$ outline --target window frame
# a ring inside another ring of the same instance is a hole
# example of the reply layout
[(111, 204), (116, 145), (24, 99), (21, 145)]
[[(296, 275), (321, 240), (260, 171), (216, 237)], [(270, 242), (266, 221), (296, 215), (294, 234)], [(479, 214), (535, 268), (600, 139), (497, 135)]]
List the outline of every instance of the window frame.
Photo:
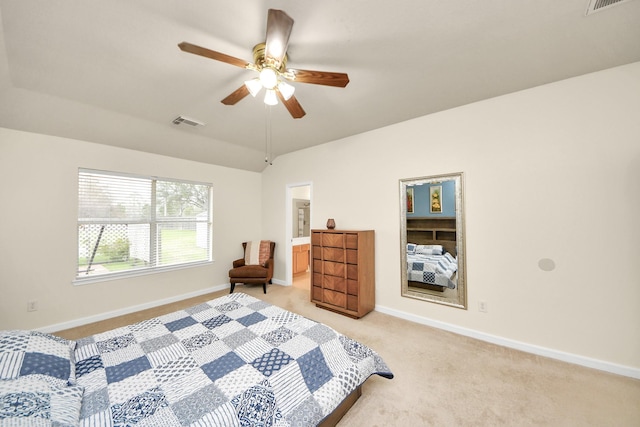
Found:
[[(78, 168), (76, 187), (77, 202), (76, 207), (76, 258), (75, 262), (76, 270), (73, 285), (80, 285), (159, 273), (178, 270), (212, 264), (214, 262), (213, 255), (213, 183), (163, 177), (152, 175), (145, 175), (85, 168)], [(154, 260), (153, 265), (126, 271), (119, 271), (102, 274), (82, 276), (79, 260), (81, 251), (79, 229), (81, 225), (91, 225), (94, 224), (149, 224), (149, 243), (150, 258)], [(121, 220), (101, 219), (94, 221), (81, 220), (79, 208), (81, 201), (80, 193), (81, 177), (82, 173), (104, 175), (113, 178), (129, 178), (151, 180), (150, 193), (150, 212), (149, 221), (125, 219)], [(207, 260), (203, 260), (183, 262), (169, 265), (157, 265), (158, 261), (155, 251), (157, 246), (157, 235), (158, 225), (178, 222), (199, 224), (206, 223), (208, 234)], [(207, 217), (206, 221), (202, 221), (174, 218), (158, 219), (156, 208), (156, 185), (158, 181), (196, 185), (208, 186), (208, 198)]]

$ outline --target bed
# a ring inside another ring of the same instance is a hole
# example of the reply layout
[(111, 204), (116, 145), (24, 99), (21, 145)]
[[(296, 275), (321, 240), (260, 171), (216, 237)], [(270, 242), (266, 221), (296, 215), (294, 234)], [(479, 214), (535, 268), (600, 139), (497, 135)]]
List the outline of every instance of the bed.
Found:
[(420, 245), (409, 243), (407, 246), (407, 276), (410, 286), (419, 287), (442, 292), (445, 289), (456, 289), (457, 259), (440, 245)]
[(311, 426), (338, 422), (331, 418), (337, 412), (339, 418), (361, 393), (361, 386), (368, 377), (376, 375), (391, 379), (393, 375), (383, 360), (374, 350), (326, 326), (243, 293), (233, 293), (190, 308), (73, 341), (34, 331), (2, 331), (0, 338), (0, 425), (121, 426)]

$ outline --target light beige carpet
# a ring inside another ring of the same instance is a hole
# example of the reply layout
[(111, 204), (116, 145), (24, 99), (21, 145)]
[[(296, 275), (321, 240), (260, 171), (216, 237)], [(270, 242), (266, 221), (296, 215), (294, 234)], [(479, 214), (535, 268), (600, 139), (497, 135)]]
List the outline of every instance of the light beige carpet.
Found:
[[(560, 426), (640, 426), (640, 381), (512, 350), (375, 312), (356, 320), (315, 307), (309, 300), (307, 288), (269, 285), (267, 295), (263, 294), (262, 287), (238, 285), (236, 289), (328, 325), (345, 334), (368, 345), (381, 355), (396, 376), (392, 381), (375, 375), (365, 382), (362, 396), (339, 423), (339, 427), (410, 426), (525, 426), (537, 425)], [(61, 336), (72, 339), (106, 330), (193, 305), (228, 293), (223, 291), (79, 328), (60, 332)]]

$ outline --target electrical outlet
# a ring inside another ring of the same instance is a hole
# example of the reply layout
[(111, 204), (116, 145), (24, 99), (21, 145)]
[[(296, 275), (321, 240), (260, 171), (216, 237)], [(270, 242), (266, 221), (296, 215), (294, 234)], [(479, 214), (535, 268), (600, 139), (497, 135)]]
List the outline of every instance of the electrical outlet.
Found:
[(35, 300), (31, 300), (27, 302), (27, 311), (30, 312), (37, 311), (38, 309), (38, 302)]
[(478, 302), (478, 310), (483, 313), (487, 313), (488, 311), (488, 305), (486, 301), (482, 300)]

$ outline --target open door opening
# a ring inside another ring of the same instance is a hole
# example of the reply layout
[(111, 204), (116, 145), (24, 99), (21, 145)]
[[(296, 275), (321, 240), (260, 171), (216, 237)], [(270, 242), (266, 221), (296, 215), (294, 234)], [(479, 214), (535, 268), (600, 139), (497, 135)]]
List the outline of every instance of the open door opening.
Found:
[(294, 286), (308, 291), (310, 288), (310, 235), (311, 213), (311, 184), (309, 183), (287, 185), (287, 240), (288, 244), (287, 253), (287, 282)]

